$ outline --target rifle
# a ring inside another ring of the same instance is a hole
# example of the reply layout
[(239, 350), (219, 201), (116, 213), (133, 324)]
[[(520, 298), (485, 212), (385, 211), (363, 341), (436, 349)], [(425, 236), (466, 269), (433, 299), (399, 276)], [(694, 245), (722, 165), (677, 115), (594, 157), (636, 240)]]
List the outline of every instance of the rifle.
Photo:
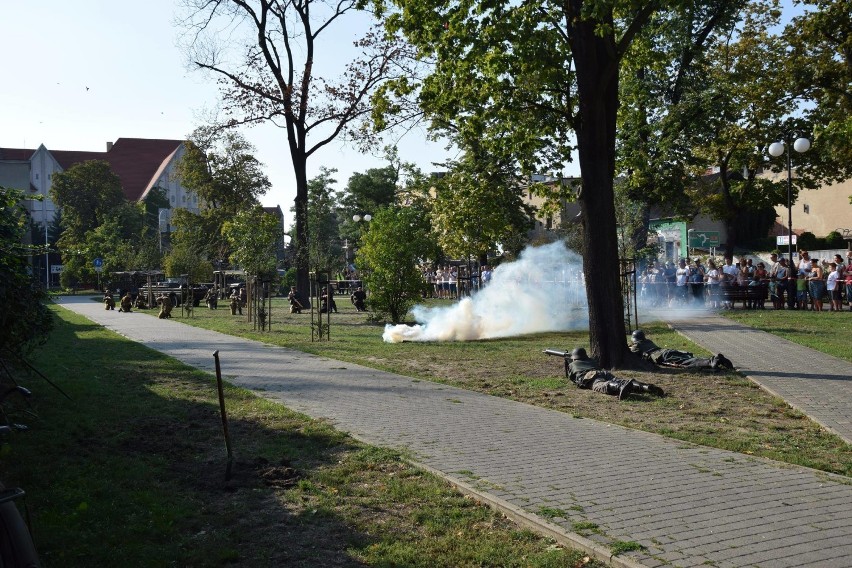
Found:
[(554, 350), (549, 348), (542, 351), (546, 355), (561, 357), (564, 359), (564, 368), (566, 377), (569, 377), (569, 366), (571, 362), (570, 352)]

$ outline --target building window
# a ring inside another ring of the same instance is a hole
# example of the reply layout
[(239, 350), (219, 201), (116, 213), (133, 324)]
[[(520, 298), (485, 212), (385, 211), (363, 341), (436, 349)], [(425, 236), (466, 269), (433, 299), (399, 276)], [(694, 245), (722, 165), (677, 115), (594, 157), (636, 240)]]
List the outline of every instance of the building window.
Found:
[(175, 196), (173, 195), (171, 195), (170, 198), (171, 203), (174, 204), (175, 202)]
[(37, 172), (35, 175), (35, 180), (39, 180), (39, 175)]
[(809, 205), (804, 203), (803, 208), (805, 214), (809, 214)]

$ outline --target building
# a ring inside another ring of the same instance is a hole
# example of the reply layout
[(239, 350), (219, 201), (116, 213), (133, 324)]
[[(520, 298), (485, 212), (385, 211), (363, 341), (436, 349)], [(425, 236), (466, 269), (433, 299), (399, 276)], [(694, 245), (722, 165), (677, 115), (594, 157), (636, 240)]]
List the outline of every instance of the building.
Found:
[[(36, 149), (0, 148), (0, 185), (21, 190), (30, 195), (39, 195), (43, 197), (42, 201), (28, 200), (26, 206), (33, 221), (47, 228), (53, 222), (56, 215), (56, 207), (49, 194), (53, 175), (62, 172), (79, 163), (91, 160), (103, 160), (109, 163), (113, 172), (119, 177), (125, 197), (133, 203), (144, 199), (153, 188), (158, 187), (166, 191), (171, 208), (160, 210), (160, 230), (168, 233), (172, 209), (182, 208), (197, 213), (199, 209), (198, 197), (183, 186), (174, 174), (177, 164), (185, 151), (184, 140), (120, 138), (114, 143), (108, 141), (104, 152), (87, 151), (50, 150), (42, 144)], [(53, 285), (58, 281), (59, 258), (52, 255), (47, 263), (52, 265), (51, 274), (45, 276), (45, 281)]]
[[(799, 192), (798, 198), (791, 206), (793, 234), (798, 235), (808, 231), (818, 237), (824, 237), (833, 231), (838, 231), (852, 246), (852, 204), (849, 199), (852, 194), (852, 179), (839, 183), (826, 185), (814, 190), (803, 190)], [(786, 205), (774, 207), (778, 217), (771, 233), (775, 236), (788, 234), (788, 209)], [(775, 180), (786, 178), (786, 171), (776, 174), (768, 174)]]
[[(49, 192), (53, 174), (64, 171), (76, 164), (91, 160), (102, 160), (108, 162), (112, 170), (120, 179), (125, 197), (132, 202), (143, 200), (154, 187), (165, 189), (172, 208), (184, 208), (198, 213), (198, 197), (182, 186), (174, 174), (175, 167), (184, 153), (184, 141), (155, 139), (119, 138), (115, 143), (107, 142), (105, 152), (50, 150), (41, 144), (37, 149), (0, 148), (0, 182), (5, 186), (44, 196), (43, 202), (30, 202), (30, 210), (33, 220), (38, 223), (52, 222), (57, 209), (49, 196)], [(26, 183), (22, 172), (25, 168), (28, 172)]]

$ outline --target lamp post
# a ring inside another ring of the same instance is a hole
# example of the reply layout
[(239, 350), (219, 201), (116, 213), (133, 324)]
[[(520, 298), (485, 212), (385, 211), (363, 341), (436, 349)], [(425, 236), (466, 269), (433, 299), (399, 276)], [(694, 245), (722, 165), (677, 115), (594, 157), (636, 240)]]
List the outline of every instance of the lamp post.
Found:
[[(792, 271), (793, 267), (792, 228), (792, 160), (790, 148), (793, 133), (785, 133), (784, 141), (777, 141), (769, 145), (768, 151), (771, 156), (778, 157), (786, 152), (787, 184), (788, 231), (788, 258), (789, 266), (788, 271)], [(810, 149), (811, 143), (809, 139), (804, 137), (798, 137), (792, 144), (793, 149), (799, 153), (804, 153)]]

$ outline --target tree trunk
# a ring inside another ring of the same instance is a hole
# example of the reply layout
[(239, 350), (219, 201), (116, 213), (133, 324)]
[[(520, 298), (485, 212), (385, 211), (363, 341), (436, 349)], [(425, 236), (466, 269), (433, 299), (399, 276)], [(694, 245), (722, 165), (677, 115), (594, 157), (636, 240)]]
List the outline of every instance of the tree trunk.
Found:
[(297, 289), (304, 298), (308, 297), (310, 293), (309, 270), (308, 225), (308, 183), (306, 169), (307, 158), (303, 155), (294, 154), (292, 159), (296, 181), (296, 197), (294, 201), (296, 230), (294, 247), (297, 273), (296, 278)]
[(597, 21), (582, 20), (578, 17), (575, 21), (572, 48), (576, 70), (579, 107), (579, 118), (577, 132), (579, 161), (583, 186), (579, 198), (583, 227), (583, 263), (589, 311), (589, 333), (591, 354), (598, 359), (600, 366), (606, 368), (621, 367), (628, 354), (620, 280), (613, 184), (615, 161), (616, 116), (618, 107), (618, 67), (617, 54), (613, 39), (608, 35), (600, 36), (596, 33)]

